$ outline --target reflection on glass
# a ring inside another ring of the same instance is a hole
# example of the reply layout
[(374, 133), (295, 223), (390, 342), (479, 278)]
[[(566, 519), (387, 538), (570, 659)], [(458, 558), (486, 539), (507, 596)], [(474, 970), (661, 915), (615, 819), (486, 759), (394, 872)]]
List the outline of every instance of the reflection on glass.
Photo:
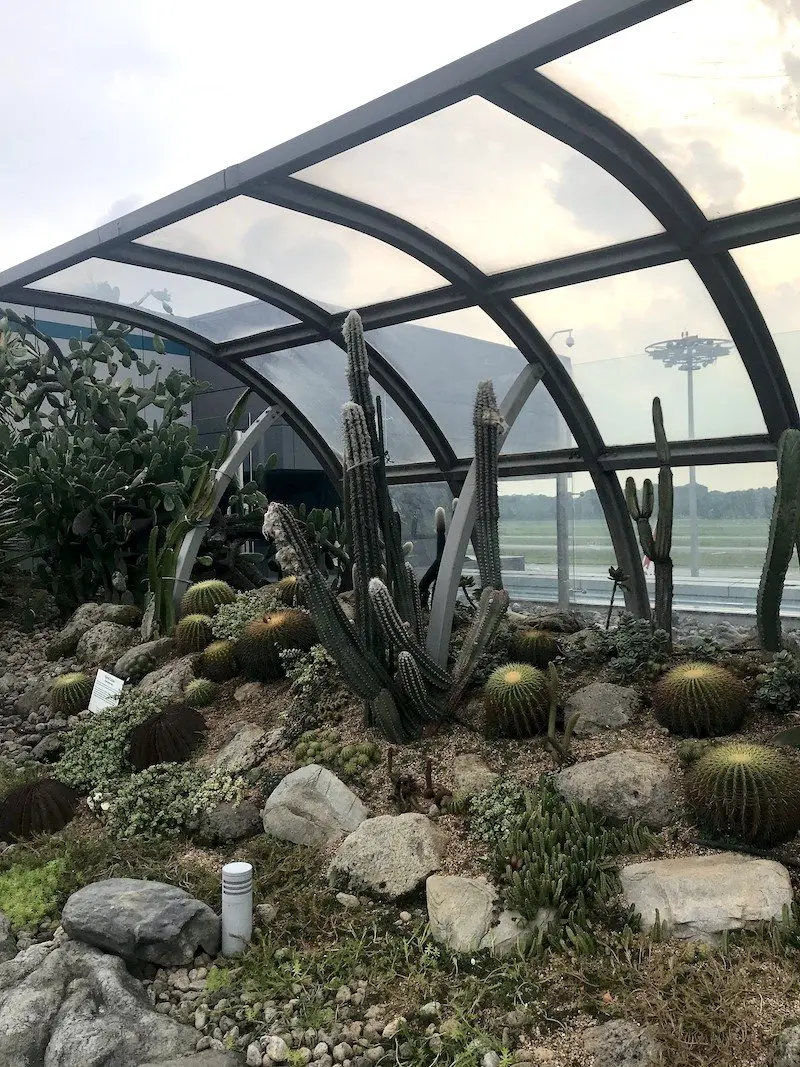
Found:
[(694, 0), (541, 67), (542, 73), (607, 115), (638, 138), (675, 174), (711, 218), (800, 196), (800, 67), (796, 59), (800, 27), (800, 11), (795, 3), (768, 0)]
[(435, 512), (437, 507), (445, 508), (447, 527), (451, 520), (453, 495), (445, 481), (414, 484), (390, 485), (390, 494), (394, 508), (400, 516), (402, 541), (413, 543), (413, 550), (408, 558), (420, 576), (435, 558), (436, 542), (434, 527)]
[(272, 306), (233, 289), (187, 276), (94, 257), (71, 266), (32, 284), (31, 288), (89, 297), (143, 310), (171, 320), (215, 341), (229, 340), (265, 330), (290, 325), (299, 320)]
[(674, 440), (765, 432), (763, 417), (749, 379), (735, 347), (721, 346), (728, 352), (704, 367), (698, 354), (692, 379), (692, 403), (690, 412), (688, 371), (680, 363), (660, 358), (664, 353), (655, 349), (661, 342), (674, 341), (678, 351), (696, 337), (698, 351), (707, 349), (700, 341), (728, 342), (726, 327), (694, 270), (687, 263), (676, 263), (521, 297), (517, 302), (546, 337), (567, 325), (572, 326), (574, 342), (567, 359), (573, 377), (607, 444), (624, 444), (653, 441), (651, 406), (653, 396), (661, 397), (667, 435)]
[[(346, 378), (346, 359), (343, 351), (331, 342), (324, 341), (294, 349), (248, 358), (245, 362), (281, 391), (307, 418), (338, 455), (342, 454), (341, 408), (350, 398)], [(386, 440), (392, 463), (431, 462), (431, 454), (404, 414), (373, 380), (371, 384), (374, 396), (381, 396), (384, 404)]]
[(260, 274), (321, 303), (343, 309), (408, 295), (443, 285), (443, 278), (403, 252), (354, 230), (245, 196), (239, 196), (139, 238), (139, 243), (219, 261)]
[(309, 182), (370, 203), (416, 224), (462, 253), (483, 270), (491, 273), (660, 232), (660, 225), (635, 197), (597, 165), (569, 147), (479, 97), (472, 97), (315, 165), (296, 175)]

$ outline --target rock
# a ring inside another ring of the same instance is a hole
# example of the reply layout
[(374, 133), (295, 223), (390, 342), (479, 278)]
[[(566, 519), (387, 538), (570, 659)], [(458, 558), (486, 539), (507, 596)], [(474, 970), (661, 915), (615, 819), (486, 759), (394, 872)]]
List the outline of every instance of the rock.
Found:
[(430, 928), (433, 938), (457, 954), (466, 955), (486, 950), (495, 956), (503, 956), (522, 948), (530, 941), (537, 927), (552, 917), (550, 910), (542, 909), (536, 920), (530, 923), (517, 914), (506, 910), (497, 915), (498, 893), (485, 877), (438, 876), (434, 875), (426, 880), (426, 893)]
[(73, 655), (76, 651), (79, 640), (87, 631), (103, 622), (109, 622), (127, 626), (136, 626), (141, 618), (141, 612), (131, 605), (100, 603), (91, 602), (79, 606), (59, 633), (51, 642), (47, 650), (48, 659), (52, 660)]
[(250, 681), (242, 684), (237, 687), (234, 692), (234, 699), (239, 703), (244, 703), (259, 698), (264, 693), (264, 688), (261, 682), (255, 681)]
[(285, 1063), (289, 1056), (289, 1049), (285, 1041), (280, 1036), (273, 1036), (268, 1038), (265, 1047), (265, 1051), (272, 1062), (280, 1064)]
[(525, 623), (528, 627), (546, 630), (562, 634), (572, 634), (591, 626), (591, 620), (586, 615), (576, 611), (552, 611), (532, 617), (527, 617)]
[(114, 665), (113, 672), (116, 676), (135, 684), (170, 658), (176, 652), (176, 645), (174, 639), (169, 637), (164, 637), (133, 646), (122, 654)]
[(12, 930), (11, 923), (4, 914), (0, 913), (0, 963), (13, 958), (17, 952), (17, 945), (16, 938)]
[(461, 794), (474, 795), (482, 792), (494, 784), (499, 777), (497, 773), (491, 770), (480, 756), (476, 754), (465, 754), (454, 757), (451, 766), (451, 776), (453, 795)]
[(129, 627), (117, 623), (104, 621), (86, 631), (79, 639), (75, 655), (80, 662), (86, 666), (96, 666), (110, 671), (119, 657), (135, 643), (137, 636), (135, 631)]
[(49, 760), (56, 756), (63, 748), (63, 741), (56, 735), (52, 734), (45, 737), (35, 745), (31, 752), (32, 758), (40, 762), (44, 762)]
[(336, 893), (336, 900), (346, 909), (356, 908), (360, 906), (360, 902), (356, 896), (342, 892)]
[(255, 906), (255, 912), (257, 921), (263, 928), (268, 928), (277, 916), (278, 912), (277, 907), (271, 903), (263, 903)]
[(152, 1061), (145, 1064), (140, 1064), (139, 1067), (241, 1067), (242, 1063), (241, 1058), (232, 1052), (210, 1049), (210, 1050), (164, 1060)]
[(679, 809), (679, 799), (672, 771), (664, 762), (648, 754), (629, 749), (625, 749), (563, 769), (555, 777), (555, 786), (566, 800), (589, 803), (604, 815), (617, 822), (625, 822), (629, 818), (639, 819), (648, 826), (659, 829), (674, 823)]
[(381, 898), (395, 899), (413, 891), (431, 874), (440, 868), (445, 844), (444, 834), (422, 814), (409, 813), (396, 816), (385, 815), (366, 820), (341, 843), (329, 867), (329, 880), (333, 888), (373, 894)]
[(800, 1026), (796, 1025), (782, 1030), (777, 1038), (774, 1057), (771, 1061), (771, 1067), (800, 1067)]
[(240, 725), (233, 737), (223, 747), (218, 753), (214, 761), (214, 766), (219, 769), (232, 774), (240, 774), (256, 766), (264, 758), (266, 733), (264, 729), (254, 723), (245, 723)]
[(647, 1067), (663, 1063), (661, 1050), (648, 1031), (635, 1023), (621, 1020), (613, 1020), (590, 1029), (584, 1036), (585, 1049), (593, 1056), (594, 1067)]
[(219, 804), (205, 816), (195, 836), (199, 842), (213, 845), (217, 845), (240, 840), (253, 836), (261, 831), (262, 827), (261, 813), (258, 807), (247, 799), (239, 803), (223, 802)]
[(567, 701), (565, 711), (565, 719), (577, 712), (581, 715), (574, 729), (576, 736), (587, 736), (618, 728), (627, 724), (639, 708), (640, 702), (638, 695), (633, 688), (604, 682), (593, 682), (571, 694)]
[(686, 857), (634, 863), (623, 867), (620, 873), (623, 896), (626, 904), (634, 906), (642, 918), (643, 927), (649, 929), (654, 925), (657, 909), (661, 921), (674, 937), (686, 939), (696, 939), (714, 942), (723, 931), (751, 927), (771, 919), (780, 919), (784, 906), (791, 907), (793, 896), (789, 874), (785, 867), (776, 862), (733, 853), (719, 855)]
[(185, 687), (194, 677), (192, 665), (196, 657), (193, 653), (168, 662), (162, 666), (146, 674), (139, 683), (137, 688), (140, 692), (149, 694), (155, 698), (174, 699), (181, 698)]
[(287, 775), (267, 799), (263, 813), (263, 824), (265, 832), (279, 839), (310, 846), (317, 846), (334, 842), (355, 830), (368, 818), (368, 811), (354, 793), (326, 768), (313, 764)]
[(213, 956), (218, 949), (220, 938), (220, 919), (206, 904), (194, 898), (184, 890), (164, 883), (128, 878), (112, 878), (91, 883), (75, 893), (67, 900), (62, 913), (62, 925), (69, 936), (121, 956), (127, 960), (138, 960), (168, 966), (190, 965), (199, 948)]
[[(194, 1051), (198, 1032), (153, 1011), (141, 983), (129, 975), (122, 960), (75, 941), (67, 941), (60, 946), (36, 945), (0, 966), (0, 1062), (8, 1067), (40, 1067), (47, 1063), (63, 1067), (109, 1067), (113, 1064), (140, 1065), (149, 1060), (157, 1061), (161, 1067), (173, 1062), (167, 1058)], [(224, 1062), (201, 1064), (192, 1057), (186, 1067), (228, 1067)]]

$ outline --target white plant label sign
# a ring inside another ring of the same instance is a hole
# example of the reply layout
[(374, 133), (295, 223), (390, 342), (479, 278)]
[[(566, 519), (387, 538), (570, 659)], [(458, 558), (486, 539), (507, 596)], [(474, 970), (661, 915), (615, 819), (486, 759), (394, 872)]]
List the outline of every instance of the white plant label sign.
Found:
[(98, 669), (89, 704), (89, 711), (96, 713), (103, 711), (118, 704), (124, 685), (124, 680), (100, 669)]

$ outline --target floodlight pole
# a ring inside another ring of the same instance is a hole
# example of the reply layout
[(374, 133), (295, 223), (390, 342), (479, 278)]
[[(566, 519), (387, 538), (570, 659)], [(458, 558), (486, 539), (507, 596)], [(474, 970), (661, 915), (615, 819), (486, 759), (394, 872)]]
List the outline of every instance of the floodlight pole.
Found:
[[(560, 610), (568, 610), (570, 603), (569, 566), (569, 511), (567, 504), (569, 493), (568, 474), (559, 472), (556, 476), (556, 539), (557, 561), (557, 592), (558, 606)], [(559, 410), (556, 423), (557, 443), (560, 447), (568, 447), (568, 435), (565, 422)], [(574, 344), (573, 332), (571, 328), (555, 331), (547, 340), (548, 345), (558, 335), (566, 334), (569, 348)]]

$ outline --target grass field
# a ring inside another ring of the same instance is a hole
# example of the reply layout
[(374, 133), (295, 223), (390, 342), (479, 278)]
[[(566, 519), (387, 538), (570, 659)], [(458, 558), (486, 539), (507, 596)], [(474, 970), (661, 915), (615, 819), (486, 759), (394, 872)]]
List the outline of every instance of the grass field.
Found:
[[(766, 520), (701, 520), (699, 526), (700, 571), (760, 570), (767, 546), (768, 524)], [(524, 555), (527, 564), (556, 565), (555, 521), (540, 521), (500, 520), (501, 551), (505, 555)], [(603, 572), (615, 560), (606, 524), (601, 520), (577, 520), (570, 524), (570, 560), (577, 567)], [(690, 561), (690, 537), (688, 520), (677, 520), (674, 525), (672, 556), (675, 567), (688, 568)]]

